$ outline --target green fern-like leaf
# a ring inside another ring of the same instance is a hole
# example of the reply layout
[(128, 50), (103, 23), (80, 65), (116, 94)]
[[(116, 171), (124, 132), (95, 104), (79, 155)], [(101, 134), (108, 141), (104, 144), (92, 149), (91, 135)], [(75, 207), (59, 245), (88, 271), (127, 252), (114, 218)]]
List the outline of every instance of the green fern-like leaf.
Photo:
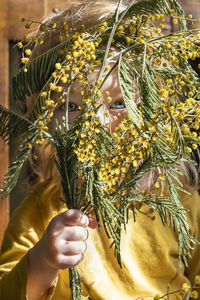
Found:
[(62, 134), (59, 127), (57, 126), (56, 132), (53, 138), (56, 149), (57, 156), (56, 163), (58, 169), (60, 173), (61, 178), (61, 182), (63, 189), (63, 196), (66, 203), (68, 209), (74, 208), (76, 209), (80, 209), (80, 203), (77, 191), (78, 173), (78, 161), (76, 156), (73, 151), (73, 145), (75, 137), (74, 131), (75, 132), (74, 128), (76, 128), (76, 123), (72, 129), (67, 132), (66, 134)]
[(114, 206), (112, 202), (114, 197), (112, 196), (105, 197), (104, 191), (98, 180), (98, 175), (96, 171), (94, 171), (92, 167), (87, 166), (82, 171), (85, 175), (85, 179), (83, 185), (82, 192), (83, 196), (87, 195), (87, 205), (85, 208), (83, 205), (83, 211), (87, 211), (88, 205), (95, 216), (98, 223), (100, 233), (104, 229), (108, 238), (112, 240), (111, 246), (114, 245), (115, 249), (115, 255), (120, 266), (121, 266), (120, 245), (121, 228), (121, 224), (125, 224), (125, 219), (122, 215), (120, 211)]
[[(187, 266), (187, 257), (191, 257), (191, 256), (190, 252), (192, 248), (191, 244), (200, 244), (189, 232), (189, 226), (187, 222), (186, 213), (181, 203), (179, 198), (180, 198), (175, 185), (172, 181), (169, 175), (167, 178), (171, 195), (171, 198), (172, 202), (175, 206), (175, 208), (173, 208), (172, 215), (173, 220), (176, 225), (176, 227), (178, 234), (178, 243), (179, 263), (182, 257), (186, 266)], [(178, 213), (175, 211), (179, 211)], [(180, 213), (181, 211), (182, 209), (182, 213)]]
[(34, 59), (32, 61), (28, 67), (28, 71), (24, 72), (23, 68), (19, 70), (19, 71), (15, 77), (14, 76), (12, 82), (13, 94), (14, 100), (25, 101), (26, 96), (30, 96), (33, 94), (38, 94), (44, 87), (44, 86), (51, 77), (52, 72), (55, 70), (55, 63), (62, 60), (65, 56), (59, 54), (59, 50), (65, 48), (69, 47), (71, 41), (68, 40), (51, 49)]
[(138, 1), (132, 5), (125, 16), (125, 17), (129, 17), (139, 15), (155, 13), (159, 13), (168, 14), (170, 9), (166, 0), (147, 0), (143, 1)]
[[(132, 5), (130, 9), (126, 13), (125, 17), (129, 17), (139, 15), (156, 13), (163, 14), (169, 14), (170, 10), (170, 9), (174, 9), (178, 16), (180, 17), (179, 22), (179, 26), (180, 30), (186, 30), (186, 21), (184, 12), (182, 8), (179, 3), (175, 0), (169, 0), (169, 5), (167, 0), (146, 0), (144, 1), (138, 1)], [(170, 3), (170, 8), (169, 6)]]
[(169, 2), (171, 6), (171, 8), (175, 10), (180, 18), (179, 19), (179, 29), (185, 31), (187, 28), (186, 22), (185, 15), (184, 11), (180, 4), (175, 0), (169, 0)]
[(140, 97), (142, 101), (143, 112), (145, 117), (144, 116), (145, 120), (150, 120), (153, 114), (160, 103), (160, 96), (159, 92), (160, 88), (156, 80), (155, 74), (153, 69), (150, 64), (146, 63), (145, 66), (144, 71), (139, 70), (140, 74), (138, 82), (139, 82), (138, 86), (139, 88)]
[(29, 133), (29, 137), (20, 145), (15, 161), (10, 164), (8, 173), (4, 176), (4, 181), (0, 187), (0, 199), (5, 199), (16, 185), (18, 178), (24, 163), (28, 157), (32, 149), (28, 147), (28, 143), (32, 145), (37, 137), (39, 136), (40, 132), (32, 126)]
[(13, 112), (7, 109), (0, 105), (0, 121), (1, 119), (0, 126), (0, 135), (3, 140), (7, 142), (7, 141), (11, 142), (15, 140), (20, 136), (23, 134), (23, 135), (26, 133), (29, 126), (33, 124), (28, 120)]
[(120, 55), (118, 70), (119, 77), (119, 81), (123, 98), (129, 113), (133, 122), (134, 122), (135, 126), (138, 126), (140, 122), (139, 113), (136, 102), (135, 101), (135, 74), (133, 73), (128, 61), (121, 56)]

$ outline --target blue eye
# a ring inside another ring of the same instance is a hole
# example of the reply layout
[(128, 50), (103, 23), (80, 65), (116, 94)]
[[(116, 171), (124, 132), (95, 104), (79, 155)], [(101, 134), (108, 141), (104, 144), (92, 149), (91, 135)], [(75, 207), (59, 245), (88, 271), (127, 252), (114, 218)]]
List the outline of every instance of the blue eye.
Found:
[(68, 112), (73, 112), (77, 110), (78, 110), (78, 106), (75, 104), (71, 102), (69, 102), (68, 107)]
[[(68, 107), (68, 112), (73, 112), (79, 110), (77, 105), (75, 103), (69, 102)], [(61, 109), (65, 111), (65, 104), (64, 104), (60, 106)]]
[(110, 108), (113, 109), (125, 109), (126, 108), (125, 104), (123, 100), (118, 100), (120, 101), (117, 101), (113, 103), (112, 104)]

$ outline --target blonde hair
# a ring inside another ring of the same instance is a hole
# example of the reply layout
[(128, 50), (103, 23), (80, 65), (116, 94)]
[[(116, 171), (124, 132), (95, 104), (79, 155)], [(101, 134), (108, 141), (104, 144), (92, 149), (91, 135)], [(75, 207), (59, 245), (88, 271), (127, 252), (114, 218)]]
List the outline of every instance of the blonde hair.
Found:
[[(70, 1), (71, 5), (68, 9), (55, 13), (50, 14), (42, 20), (42, 23), (47, 24), (54, 22), (58, 25), (58, 31), (59, 29), (59, 23), (65, 21), (70, 29), (70, 34), (80, 31), (83, 25), (87, 28), (98, 24), (111, 17), (116, 9), (119, 1), (105, 1), (107, 0), (97, 1), (90, 0), (88, 1)], [(58, 180), (58, 172), (53, 161), (54, 159), (51, 155), (51, 149), (47, 147), (42, 150), (38, 149), (38, 166), (32, 163), (32, 167), (38, 176), (39, 182), (43, 182), (47, 180)], [(48, 31), (43, 33), (42, 39), (45, 41), (43, 45), (36, 44), (32, 52), (31, 59), (33, 60), (47, 51), (60, 43), (56, 37), (57, 32)], [(180, 168), (183, 172), (183, 176), (181, 176), (181, 181), (197, 189), (199, 188), (199, 178), (197, 168), (191, 163), (181, 162)], [(159, 172), (158, 168), (147, 174), (147, 181), (145, 185), (145, 190), (151, 190), (158, 177)], [(29, 112), (35, 101), (34, 94), (32, 98), (27, 99), (27, 108)], [(123, 1), (121, 8), (122, 10), (126, 8), (127, 1)]]
[[(58, 24), (58, 31), (59, 29), (59, 23), (65, 21), (70, 29), (70, 35), (78, 31), (82, 30), (82, 24), (87, 28), (94, 26), (98, 24), (111, 17), (116, 9), (118, 4), (118, 0), (116, 1), (105, 1), (107, 0), (97, 1), (90, 0), (88, 1), (70, 1), (71, 5), (68, 9), (61, 11), (57, 13), (53, 13), (42, 19), (42, 23), (48, 25), (53, 22)], [(42, 54), (60, 43), (56, 37), (57, 31), (53, 32), (46, 32), (42, 35), (45, 42), (43, 45), (35, 46), (32, 53), (32, 59)], [(121, 5), (121, 9), (125, 9), (126, 5)]]

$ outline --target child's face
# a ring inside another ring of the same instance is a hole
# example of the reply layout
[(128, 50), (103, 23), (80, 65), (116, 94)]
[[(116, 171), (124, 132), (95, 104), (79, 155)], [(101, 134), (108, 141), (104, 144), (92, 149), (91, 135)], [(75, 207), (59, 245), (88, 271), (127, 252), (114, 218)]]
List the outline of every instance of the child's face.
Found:
[[(113, 71), (109, 76), (103, 86), (101, 92), (104, 98), (104, 102), (100, 108), (97, 114), (106, 130), (113, 132), (116, 127), (118, 126), (122, 119), (126, 117), (128, 113), (124, 103), (120, 88), (117, 71)], [(76, 82), (73, 87), (73, 91), (70, 96), (69, 103), (69, 109), (68, 107), (69, 114), (68, 118), (69, 122), (69, 127), (73, 123), (75, 119), (79, 116), (81, 112), (78, 107), (82, 105), (80, 83)], [(65, 104), (57, 109), (54, 114), (54, 117), (58, 119), (58, 120), (61, 125), (62, 116), (66, 115), (64, 110)], [(107, 102), (105, 92), (108, 91), (109, 95), (112, 99), (110, 103)], [(95, 79), (96, 75), (92, 74), (89, 79), (89, 84)], [(112, 119), (113, 116), (117, 116), (117, 120)]]

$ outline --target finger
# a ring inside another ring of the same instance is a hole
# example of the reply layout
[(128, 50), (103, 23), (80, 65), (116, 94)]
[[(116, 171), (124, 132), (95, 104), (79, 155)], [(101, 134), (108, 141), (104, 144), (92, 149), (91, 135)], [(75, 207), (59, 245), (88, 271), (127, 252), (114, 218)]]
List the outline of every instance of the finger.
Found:
[(93, 229), (97, 228), (98, 227), (98, 223), (95, 218), (91, 215), (88, 215), (89, 222), (88, 226)]
[(82, 254), (86, 251), (87, 247), (86, 243), (83, 241), (68, 241), (63, 245), (62, 254), (67, 255), (71, 255), (69, 256)]
[(79, 210), (74, 209), (70, 209), (62, 214), (63, 223), (66, 225), (71, 226), (78, 226), (87, 227), (89, 223), (89, 220), (86, 214), (85, 214)]
[(86, 228), (78, 226), (65, 226), (61, 235), (61, 237), (63, 240), (70, 241), (82, 241), (87, 240), (88, 236), (88, 230)]
[(60, 254), (58, 258), (58, 262), (57, 264), (59, 269), (64, 269), (73, 267), (77, 265), (83, 260), (84, 256), (83, 254), (74, 255), (70, 256), (66, 256), (62, 254)]

